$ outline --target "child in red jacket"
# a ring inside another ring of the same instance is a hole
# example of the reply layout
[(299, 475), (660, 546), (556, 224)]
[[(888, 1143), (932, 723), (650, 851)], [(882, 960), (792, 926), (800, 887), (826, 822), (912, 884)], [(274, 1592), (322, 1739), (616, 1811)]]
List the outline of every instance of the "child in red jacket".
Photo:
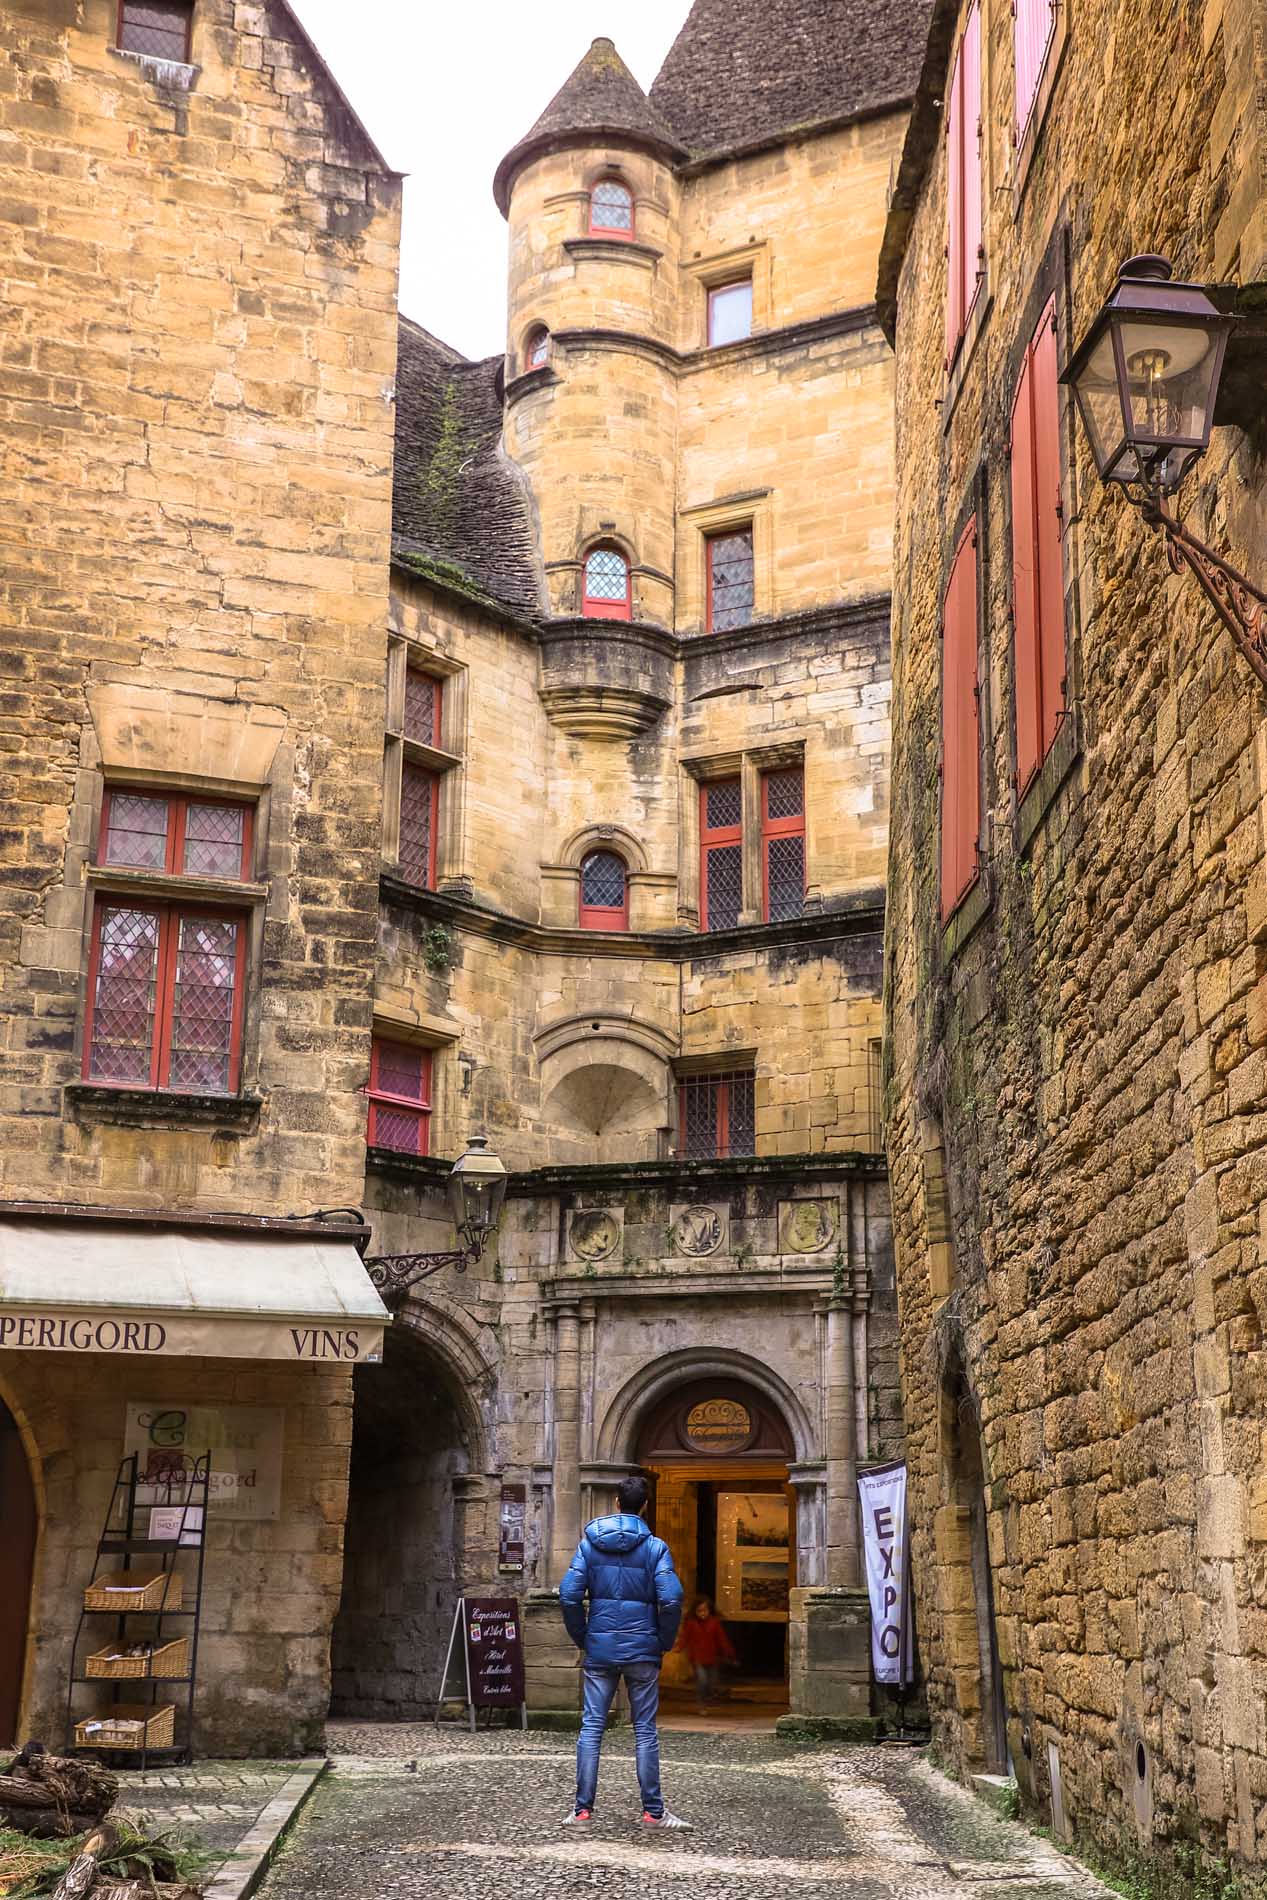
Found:
[(683, 1621), (679, 1645), (687, 1654), (693, 1667), (697, 1686), (698, 1705), (701, 1711), (717, 1696), (720, 1667), (723, 1662), (737, 1662), (736, 1653), (721, 1619), (715, 1614), (710, 1599), (703, 1597), (697, 1599), (691, 1612)]

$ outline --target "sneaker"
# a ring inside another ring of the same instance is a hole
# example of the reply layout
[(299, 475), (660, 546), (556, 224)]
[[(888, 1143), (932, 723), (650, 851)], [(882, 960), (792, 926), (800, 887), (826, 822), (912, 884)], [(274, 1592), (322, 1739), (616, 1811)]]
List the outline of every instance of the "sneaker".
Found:
[(572, 1825), (577, 1823), (588, 1822), (592, 1819), (592, 1812), (588, 1809), (581, 1809), (573, 1812), (564, 1818), (562, 1825)]
[(666, 1809), (660, 1816), (654, 1816), (648, 1812), (644, 1812), (642, 1818), (643, 1825), (671, 1830), (694, 1831), (692, 1824)]

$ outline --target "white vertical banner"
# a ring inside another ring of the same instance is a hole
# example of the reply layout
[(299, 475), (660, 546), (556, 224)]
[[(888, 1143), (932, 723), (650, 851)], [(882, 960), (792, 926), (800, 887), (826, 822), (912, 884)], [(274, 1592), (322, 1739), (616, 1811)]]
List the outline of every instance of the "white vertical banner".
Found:
[(859, 1474), (858, 1487), (871, 1616), (872, 1665), (876, 1682), (905, 1688), (913, 1678), (913, 1642), (906, 1506), (907, 1468), (901, 1461)]

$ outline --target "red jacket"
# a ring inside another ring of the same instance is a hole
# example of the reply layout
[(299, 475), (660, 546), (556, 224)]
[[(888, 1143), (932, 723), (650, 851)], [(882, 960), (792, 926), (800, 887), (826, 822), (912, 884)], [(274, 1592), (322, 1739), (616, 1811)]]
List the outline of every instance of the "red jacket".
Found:
[(703, 1620), (691, 1614), (683, 1620), (680, 1642), (694, 1665), (710, 1666), (724, 1660), (733, 1662), (737, 1660), (735, 1651), (720, 1617), (714, 1614)]

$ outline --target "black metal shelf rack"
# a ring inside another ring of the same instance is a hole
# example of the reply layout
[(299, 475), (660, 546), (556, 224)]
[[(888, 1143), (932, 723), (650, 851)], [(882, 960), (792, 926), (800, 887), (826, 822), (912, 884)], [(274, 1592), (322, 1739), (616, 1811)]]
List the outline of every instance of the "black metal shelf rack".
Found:
[[(162, 1606), (150, 1610), (81, 1609), (76, 1627), (66, 1701), (66, 1752), (89, 1752), (124, 1765), (139, 1764), (143, 1774), (151, 1759), (190, 1761), (202, 1601), (211, 1455), (206, 1452), (179, 1470), (165, 1470), (161, 1477), (141, 1476), (135, 1453), (124, 1458), (119, 1466), (88, 1588), (118, 1566), (118, 1560), (142, 1555), (161, 1558), (161, 1574), (170, 1578), (181, 1564), (182, 1603), (179, 1609)], [(76, 1689), (85, 1684), (111, 1691), (111, 1707), (138, 1702), (157, 1709), (159, 1689), (171, 1693), (176, 1707), (172, 1745), (150, 1746), (147, 1720), (139, 1750), (78, 1741), (74, 1709)], [(114, 1621), (116, 1643), (144, 1641), (149, 1647), (145, 1675), (115, 1676), (88, 1675), (80, 1668), (86, 1635), (101, 1636), (102, 1618)], [(170, 1620), (189, 1641), (188, 1674), (178, 1677), (156, 1677), (152, 1674), (153, 1656), (172, 1636), (163, 1630)], [(138, 1535), (138, 1522), (147, 1522), (156, 1500), (161, 1507), (181, 1513), (175, 1536), (161, 1539)], [(145, 1502), (137, 1502), (140, 1490), (146, 1493)], [(164, 1583), (164, 1600), (172, 1588)]]

